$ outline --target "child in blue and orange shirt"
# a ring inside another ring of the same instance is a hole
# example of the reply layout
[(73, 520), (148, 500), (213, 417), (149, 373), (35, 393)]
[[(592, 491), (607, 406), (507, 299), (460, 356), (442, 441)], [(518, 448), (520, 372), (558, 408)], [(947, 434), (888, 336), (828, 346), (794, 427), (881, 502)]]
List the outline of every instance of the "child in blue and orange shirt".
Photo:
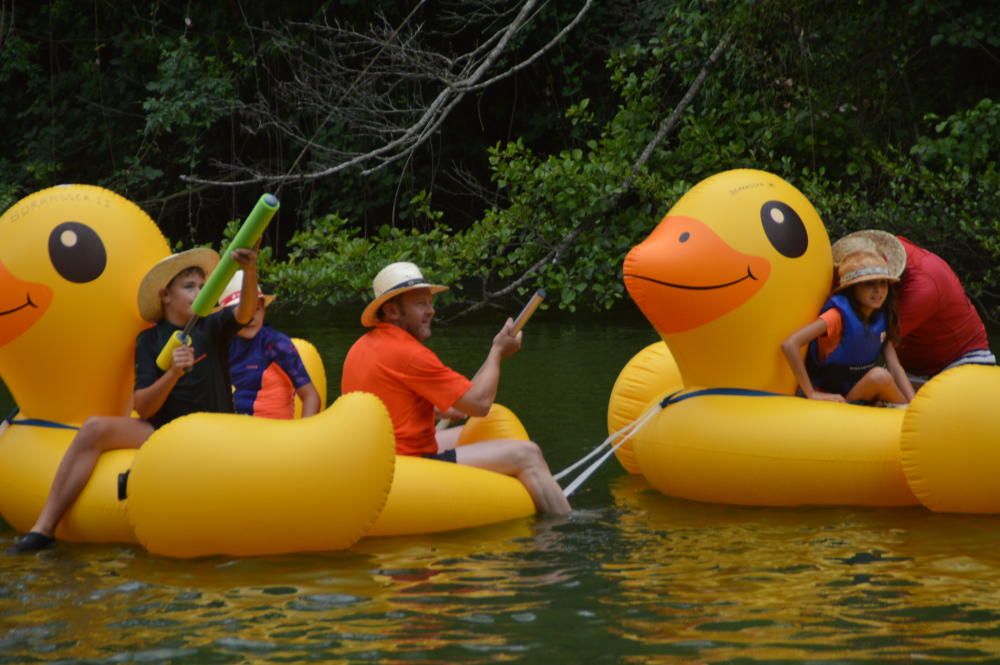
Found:
[[(816, 320), (793, 333), (781, 346), (803, 393), (807, 398), (841, 402), (882, 402), (901, 405), (907, 404), (914, 397), (914, 390), (897, 357), (894, 341), (898, 339), (898, 326), (891, 287), (899, 279), (891, 276), (886, 260), (874, 251), (857, 251), (843, 257), (838, 267), (838, 285)], [(806, 363), (801, 359), (800, 348), (809, 344)], [(877, 366), (880, 358), (884, 359), (885, 367)]]
[[(264, 295), (258, 287), (256, 306), (251, 321), (232, 338), (229, 348), (229, 366), (234, 389), (233, 400), (235, 413), (280, 419), (292, 419), (294, 412), (294, 399), (297, 394), (302, 402), (302, 417), (314, 416), (321, 408), (320, 397), (296, 348), (288, 336), (264, 323), (266, 308), (274, 299), (274, 295)], [(237, 307), (241, 300), (242, 272), (237, 271), (219, 299), (219, 307)]]

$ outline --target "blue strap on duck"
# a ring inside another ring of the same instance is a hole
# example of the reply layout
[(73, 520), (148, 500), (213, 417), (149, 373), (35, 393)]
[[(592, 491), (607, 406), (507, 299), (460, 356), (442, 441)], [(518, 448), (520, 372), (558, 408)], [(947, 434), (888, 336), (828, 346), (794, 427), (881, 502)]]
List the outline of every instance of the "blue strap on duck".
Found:
[(0, 430), (6, 425), (21, 425), (62, 429), (79, 430), (79, 427), (49, 420), (32, 418), (16, 419), (16, 417), (19, 412), (19, 407), (15, 406), (9, 415), (4, 418), (0, 423)]
[(221, 257), (219, 262), (192, 304), (193, 316), (182, 331), (176, 331), (167, 342), (157, 358), (156, 365), (165, 372), (171, 366), (173, 350), (182, 345), (190, 343), (190, 333), (199, 319), (209, 315), (213, 310), (220, 295), (238, 268), (231, 254), (238, 249), (247, 249), (253, 247), (258, 241), (279, 207), (279, 201), (273, 194), (265, 193), (260, 198)]

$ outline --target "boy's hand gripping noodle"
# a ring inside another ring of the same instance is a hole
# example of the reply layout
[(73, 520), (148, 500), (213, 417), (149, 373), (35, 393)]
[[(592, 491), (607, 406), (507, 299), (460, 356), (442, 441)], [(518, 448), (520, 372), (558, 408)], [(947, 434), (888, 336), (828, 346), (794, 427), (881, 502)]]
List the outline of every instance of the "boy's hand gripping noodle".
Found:
[(279, 207), (279, 201), (274, 195), (266, 193), (262, 195), (221, 257), (219, 262), (192, 304), (193, 316), (182, 331), (176, 331), (164, 346), (156, 360), (157, 365), (163, 372), (171, 367), (173, 350), (181, 345), (190, 343), (190, 332), (198, 320), (210, 314), (222, 292), (238, 268), (231, 254), (238, 249), (247, 249), (253, 247), (258, 241)]

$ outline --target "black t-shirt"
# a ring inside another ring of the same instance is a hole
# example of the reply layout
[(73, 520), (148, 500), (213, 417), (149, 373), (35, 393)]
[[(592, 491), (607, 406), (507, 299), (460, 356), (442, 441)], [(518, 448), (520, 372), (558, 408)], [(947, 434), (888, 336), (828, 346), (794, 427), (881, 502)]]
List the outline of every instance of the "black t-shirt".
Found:
[[(196, 364), (176, 384), (159, 410), (147, 420), (157, 429), (176, 418), (194, 412), (212, 412), (233, 413), (232, 393), (228, 359), (229, 342), (242, 325), (235, 320), (233, 308), (224, 308), (196, 322), (191, 334)], [(151, 385), (165, 373), (156, 364), (156, 358), (173, 333), (182, 329), (162, 319), (155, 326), (140, 333), (137, 338), (135, 357), (135, 389), (140, 390)]]

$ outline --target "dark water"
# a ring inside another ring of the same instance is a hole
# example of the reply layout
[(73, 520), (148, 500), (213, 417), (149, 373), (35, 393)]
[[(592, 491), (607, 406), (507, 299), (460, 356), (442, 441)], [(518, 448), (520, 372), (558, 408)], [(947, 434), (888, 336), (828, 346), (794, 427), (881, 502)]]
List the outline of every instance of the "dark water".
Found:
[[(1000, 518), (935, 515), (921, 509), (755, 509), (697, 504), (662, 497), (611, 461), (573, 498), (575, 513), (566, 519), (529, 519), (477, 530), (428, 537), (364, 540), (348, 552), (251, 559), (171, 560), (153, 557), (134, 547), (65, 545), (36, 557), (0, 557), (0, 663), (53, 662), (395, 662), (399, 663), (574, 662), (871, 662), (875, 661), (1000, 662)], [(556, 470), (572, 462), (604, 438), (607, 396), (622, 365), (655, 337), (644, 323), (574, 323), (534, 320), (528, 330), (524, 350), (505, 363), (499, 400), (516, 410)], [(476, 369), (497, 326), (476, 324), (437, 329), (432, 344), (446, 360), (470, 375)], [(310, 339), (321, 349), (335, 390), (344, 353), (360, 330), (287, 315), (276, 320), (286, 331)], [(0, 546), (13, 541), (15, 533), (0, 530)]]

